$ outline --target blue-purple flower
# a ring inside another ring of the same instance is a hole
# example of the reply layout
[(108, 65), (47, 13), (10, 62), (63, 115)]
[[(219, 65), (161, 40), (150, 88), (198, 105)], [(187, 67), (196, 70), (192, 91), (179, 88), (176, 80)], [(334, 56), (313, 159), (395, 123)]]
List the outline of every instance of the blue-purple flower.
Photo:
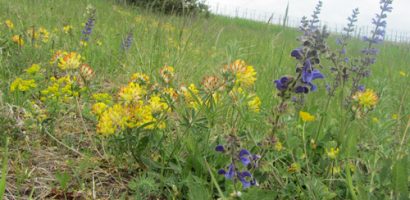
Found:
[(291, 53), (291, 56), (298, 60), (301, 60), (303, 57), (303, 53), (301, 48), (296, 48), (298, 49), (294, 49)]
[(293, 77), (288, 76), (284, 76), (279, 79), (274, 81), (275, 84), (277, 89), (280, 91), (284, 91), (288, 89), (289, 85), (293, 80)]
[[(304, 65), (302, 69), (302, 82), (307, 85), (310, 86), (310, 91), (314, 91), (318, 88), (312, 83), (313, 80), (318, 79), (323, 79), (324, 77), (322, 73), (317, 69), (313, 69), (310, 59), (307, 59), (304, 64)], [(306, 93), (304, 88), (306, 88), (306, 86), (300, 86), (296, 88), (296, 92), (299, 93)]]
[(218, 145), (215, 147), (215, 151), (222, 152), (226, 151), (225, 150), (223, 146), (224, 145)]

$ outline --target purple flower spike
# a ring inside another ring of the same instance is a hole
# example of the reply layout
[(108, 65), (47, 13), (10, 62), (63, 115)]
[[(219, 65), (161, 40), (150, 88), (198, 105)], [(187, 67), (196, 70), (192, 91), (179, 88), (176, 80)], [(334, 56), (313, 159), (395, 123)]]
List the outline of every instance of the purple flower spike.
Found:
[(226, 173), (227, 172), (223, 169), (219, 169), (221, 170), (218, 170), (218, 174), (221, 175), (225, 175)]
[(358, 85), (358, 90), (362, 92), (365, 90), (365, 86), (364, 85), (360, 85), (359, 87)]

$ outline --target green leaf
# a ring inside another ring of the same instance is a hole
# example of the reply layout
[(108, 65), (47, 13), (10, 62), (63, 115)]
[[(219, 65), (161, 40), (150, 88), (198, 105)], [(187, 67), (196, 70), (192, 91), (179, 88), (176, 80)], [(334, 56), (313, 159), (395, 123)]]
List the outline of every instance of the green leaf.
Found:
[(264, 190), (257, 188), (250, 188), (246, 191), (248, 192), (243, 193), (242, 198), (244, 200), (255, 200), (253, 199), (262, 200), (269, 200), (276, 199), (277, 195), (278, 194), (274, 191), (268, 190)]
[(6, 140), (4, 156), (2, 160), (2, 164), (1, 175), (2, 175), (0, 179), (0, 199), (3, 199), (3, 196), (5, 192), (6, 186), (6, 179), (8, 168), (8, 138), (6, 138)]

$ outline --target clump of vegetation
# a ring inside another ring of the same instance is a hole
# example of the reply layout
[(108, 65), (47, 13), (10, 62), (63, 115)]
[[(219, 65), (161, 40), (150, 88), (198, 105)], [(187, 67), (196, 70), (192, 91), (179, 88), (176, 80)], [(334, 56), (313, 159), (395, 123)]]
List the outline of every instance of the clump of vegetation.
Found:
[(176, 15), (184, 14), (188, 14), (207, 13), (208, 11), (208, 6), (203, 2), (199, 0), (127, 0), (131, 3), (133, 3), (139, 6), (151, 9), (151, 10), (163, 12), (169, 14), (178, 14)]
[[(165, 199), (379, 199), (408, 197), (408, 133), (410, 129), (410, 117), (407, 91), (401, 91), (400, 86), (409, 84), (407, 68), (409, 46), (387, 43), (383, 46), (387, 15), (392, 11), (391, 0), (380, 1), (380, 11), (373, 20), (374, 32), (362, 42), (351, 36), (360, 11), (354, 9), (342, 36), (334, 42), (326, 27), (319, 27), (322, 2), (319, 2), (310, 18), (303, 18), (299, 31), (238, 19), (216, 17), (211, 20), (192, 19), (187, 16), (160, 15), (142, 10), (137, 16), (131, 8), (96, 0), (86, 6), (83, 1), (61, 1), (57, 10), (47, 9), (48, 15), (37, 16), (25, 10), (51, 6), (44, 2), (33, 5), (0, 0), (0, 10), (9, 14), (0, 27), (0, 69), (0, 126), (4, 131), (0, 138), (1, 169), (0, 194), (4, 193), (7, 199), (96, 199), (100, 198)], [(77, 13), (79, 7), (84, 7), (84, 16), (76, 18), (58, 12)]]

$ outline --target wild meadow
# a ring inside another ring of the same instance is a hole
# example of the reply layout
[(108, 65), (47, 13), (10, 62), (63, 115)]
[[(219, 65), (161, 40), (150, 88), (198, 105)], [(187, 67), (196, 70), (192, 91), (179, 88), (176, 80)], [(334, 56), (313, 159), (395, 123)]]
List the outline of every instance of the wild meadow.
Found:
[(0, 199), (284, 199), (409, 199), (410, 67), (410, 45), (383, 41), (388, 17), (392, 9), (392, 0), (381, 0), (373, 21), (368, 21), (374, 28), (373, 34), (360, 38), (352, 37), (360, 10), (353, 10), (351, 16), (347, 16), (345, 31), (342, 35), (334, 35), (319, 25), (322, 2), (312, 9), (312, 15), (303, 19), (298, 29), (235, 18), (203, 14), (181, 15), (165, 14), (113, 0), (49, 0), (0, 0)]

